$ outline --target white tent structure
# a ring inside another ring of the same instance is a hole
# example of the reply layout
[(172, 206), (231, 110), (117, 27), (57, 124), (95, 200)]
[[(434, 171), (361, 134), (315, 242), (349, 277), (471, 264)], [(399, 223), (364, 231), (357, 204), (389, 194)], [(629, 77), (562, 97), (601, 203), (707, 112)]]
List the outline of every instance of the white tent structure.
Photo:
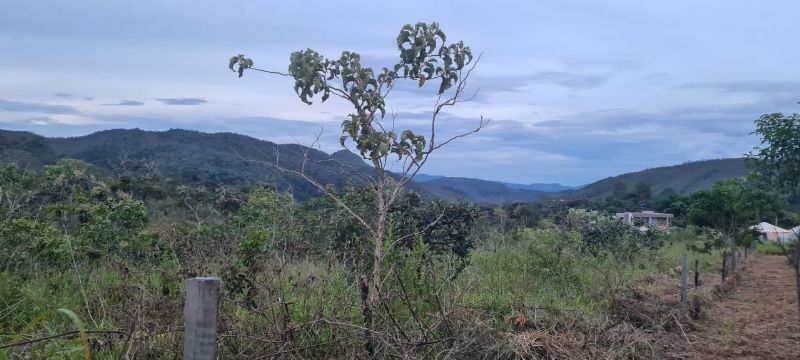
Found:
[(788, 241), (792, 241), (796, 239), (795, 233), (792, 231), (795, 230), (800, 231), (800, 226), (792, 230), (784, 229), (772, 224), (766, 222), (762, 222), (757, 225), (752, 226), (751, 229), (755, 229), (760, 235), (760, 240), (767, 240), (775, 242), (784, 243)]

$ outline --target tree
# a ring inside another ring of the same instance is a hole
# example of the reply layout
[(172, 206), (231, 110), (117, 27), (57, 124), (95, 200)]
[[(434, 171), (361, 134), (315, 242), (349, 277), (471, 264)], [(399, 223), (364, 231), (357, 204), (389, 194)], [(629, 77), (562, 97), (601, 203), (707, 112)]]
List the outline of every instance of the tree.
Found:
[[(381, 300), (382, 272), (384, 250), (391, 250), (398, 242), (387, 238), (389, 212), (404, 187), (422, 168), (432, 153), (454, 140), (479, 131), (489, 121), (482, 117), (473, 130), (440, 141), (437, 137), (437, 121), (444, 110), (471, 98), (464, 98), (468, 77), (481, 56), (474, 57), (470, 48), (461, 41), (447, 44), (447, 37), (436, 22), (428, 24), (420, 22), (415, 25), (403, 25), (396, 39), (396, 45), (400, 55), (400, 62), (377, 71), (362, 65), (360, 54), (344, 50), (338, 59), (328, 59), (312, 49), (297, 51), (291, 54), (288, 73), (255, 68), (253, 60), (241, 55), (230, 57), (229, 67), (241, 77), (247, 69), (294, 78), (294, 91), (302, 102), (310, 105), (317, 95), (323, 103), (333, 96), (352, 106), (353, 110), (342, 123), (341, 145), (353, 144), (363, 159), (372, 164), (375, 172), (371, 175), (363, 174), (351, 166), (340, 164), (343, 168), (350, 169), (374, 194), (374, 216), (367, 218), (350, 209), (336, 193), (305, 173), (305, 165), (295, 169), (282, 167), (277, 157), (272, 165), (286, 172), (300, 176), (342, 207), (366, 229), (371, 240), (372, 250), (372, 263), (369, 277), (362, 275), (360, 281), (363, 303), (364, 324), (367, 350), (374, 354), (374, 344), (371, 340), (375, 326), (374, 314)], [(398, 113), (390, 113), (387, 119), (386, 101), (395, 86), (402, 80), (412, 81), (420, 88), (433, 81), (438, 83), (435, 102), (430, 119), (430, 132), (427, 138), (410, 130), (399, 131), (395, 127)], [(394, 166), (400, 167), (399, 175), (394, 176), (386, 170)]]
[(784, 205), (784, 201), (781, 197), (758, 180), (757, 175), (715, 183), (712, 188), (692, 194), (689, 198), (689, 207), (687, 211), (688, 220), (693, 224), (714, 229), (723, 234), (724, 240), (732, 245), (741, 244), (746, 238), (748, 228), (758, 222), (774, 218), (777, 213)]
[[(756, 122), (756, 129), (754, 133), (761, 136), (761, 144), (765, 147), (756, 147), (749, 155), (755, 168), (764, 175), (769, 183), (787, 192), (790, 196), (790, 202), (796, 204), (799, 200), (800, 188), (800, 114), (794, 114), (787, 116), (781, 113), (763, 114)], [(793, 251), (784, 247), (784, 253), (788, 256), (794, 270), (797, 290), (798, 305), (800, 308), (800, 246), (795, 242)]]
[(770, 184), (790, 193), (792, 202), (797, 202), (800, 183), (800, 114), (794, 114), (787, 116), (781, 113), (764, 114), (755, 121), (756, 127), (754, 134), (758, 134), (761, 138), (761, 147), (756, 147), (748, 156), (752, 161), (753, 166), (766, 177)]
[(642, 203), (652, 198), (652, 193), (651, 186), (650, 182), (646, 180), (643, 180), (637, 183), (636, 182), (634, 193), (636, 200)]

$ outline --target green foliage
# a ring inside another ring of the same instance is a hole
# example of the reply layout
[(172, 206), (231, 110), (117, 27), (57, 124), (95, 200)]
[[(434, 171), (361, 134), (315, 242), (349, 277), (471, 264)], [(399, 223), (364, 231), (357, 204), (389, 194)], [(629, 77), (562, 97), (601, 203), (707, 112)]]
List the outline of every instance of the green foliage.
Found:
[(406, 196), (404, 200), (395, 205), (391, 211), (393, 228), (396, 235), (406, 247), (411, 248), (421, 239), (431, 250), (440, 253), (452, 253), (461, 258), (467, 257), (474, 244), (471, 236), (475, 224), (480, 216), (479, 208), (473, 204), (467, 203), (462, 201), (453, 203), (437, 199), (421, 207), (418, 194), (411, 193)]
[(130, 239), (142, 229), (147, 220), (147, 212), (143, 202), (123, 197), (116, 200), (88, 205), (85, 209), (82, 223), (77, 232), (78, 238), (94, 249), (102, 249), (107, 253), (118, 247), (126, 248), (129, 244), (125, 239)]
[(592, 255), (586, 251), (584, 242), (579, 233), (551, 228), (535, 230), (529, 229), (517, 233), (518, 240), (512, 245), (490, 251), (480, 251), (474, 254), (463, 276), (464, 281), (474, 278), (475, 285), (471, 288), (465, 299), (467, 303), (481, 304), (498, 321), (519, 311), (531, 308), (555, 311), (564, 316), (601, 321), (609, 300), (609, 296), (631, 279), (634, 273), (632, 265), (623, 261), (618, 262), (609, 257)]
[(761, 254), (770, 255), (785, 255), (788, 249), (784, 248), (779, 244), (772, 242), (764, 242), (762, 243), (758, 243), (756, 247), (757, 252)]
[(615, 219), (595, 213), (589, 215), (595, 219), (588, 221), (584, 221), (584, 225), (580, 227), (582, 237), (589, 251), (596, 255), (607, 253), (629, 261), (645, 250), (654, 250), (659, 248), (663, 243), (664, 234), (655, 227), (650, 227), (643, 231), (638, 228), (627, 225)]
[[(428, 81), (436, 79), (440, 82), (437, 94), (442, 95), (457, 82), (461, 72), (473, 59), (472, 50), (461, 42), (447, 44), (445, 35), (437, 22), (403, 25), (397, 37), (397, 45), (401, 61), (378, 72), (369, 67), (362, 66), (360, 54), (344, 50), (338, 59), (328, 59), (312, 49), (297, 51), (290, 55), (289, 75), (295, 80), (294, 90), (303, 103), (312, 104), (311, 99), (320, 93), (323, 103), (333, 94), (352, 104), (355, 109), (342, 124), (343, 135), (339, 138), (343, 147), (348, 139), (355, 143), (357, 149), (363, 158), (371, 160), (377, 168), (381, 166), (378, 160), (392, 154), (397, 155), (398, 160), (408, 157), (419, 163), (426, 154), (426, 138), (408, 129), (398, 133), (384, 128), (379, 122), (386, 114), (386, 98), (395, 82), (402, 79), (415, 80), (421, 88)], [(229, 69), (238, 71), (240, 78), (246, 69), (252, 68), (253, 61), (241, 55), (230, 58)]]
[(778, 211), (786, 205), (784, 199), (755, 178), (749, 178), (740, 178), (715, 184), (711, 189), (693, 194), (688, 198), (691, 205), (687, 212), (687, 220), (694, 225), (712, 228), (721, 233), (736, 244), (743, 244), (747, 241), (748, 228), (764, 220), (774, 219)]
[(800, 114), (785, 115), (780, 113), (764, 114), (755, 121), (756, 129), (754, 133), (760, 136), (763, 147), (756, 147), (749, 156), (754, 166), (765, 178), (771, 184), (793, 195), (794, 200), (796, 200), (800, 184), (800, 141)]
[[(241, 53), (240, 55), (231, 57), (229, 61), (229, 69), (235, 72), (238, 72), (238, 75), (241, 79), (245, 70), (253, 67), (253, 61), (244, 57)], [(233, 70), (236, 65), (237, 69)]]
[[(226, 333), (253, 336), (278, 333), (274, 351), (288, 343), (305, 357), (359, 357), (361, 330), (341, 325), (362, 323), (360, 276), (369, 267), (369, 234), (355, 219), (328, 197), (297, 202), (290, 194), (261, 186), (247, 191), (235, 188), (173, 187), (154, 182), (164, 196), (137, 197), (107, 185), (120, 177), (105, 178), (79, 163), (69, 162), (45, 173), (16, 174), (17, 192), (35, 194), (17, 210), (0, 221), (0, 242), (9, 252), (0, 252), (0, 334), (17, 334), (29, 324), (24, 336), (39, 337), (76, 329), (65, 316), (37, 318), (58, 308), (72, 309), (89, 330), (121, 329), (135, 321), (142, 334), (166, 334), (182, 325), (181, 310), (184, 278), (201, 275), (221, 276), (225, 283), (225, 298), (220, 309)], [(688, 249), (688, 242), (675, 241), (656, 251), (661, 239), (620, 224), (599, 212), (566, 210), (563, 205), (519, 204), (492, 209), (461, 202), (423, 201), (418, 194), (405, 192), (390, 210), (390, 230), (385, 241), (383, 297), (374, 314), (377, 328), (401, 332), (409, 339), (381, 350), (396, 355), (404, 341), (423, 342), (427, 339), (474, 336), (476, 323), (484, 334), (502, 340), (510, 316), (535, 309), (602, 326), (609, 315), (609, 303), (637, 278), (674, 267), (673, 257)], [(34, 358), (79, 357), (84, 351), (79, 337), (45, 342), (24, 350)], [(160, 358), (181, 347), (180, 335), (142, 337), (135, 345), (137, 357)], [(345, 189), (341, 199), (367, 221), (374, 221), (375, 192), (353, 185)], [(93, 358), (119, 357), (123, 342), (93, 334), (88, 340)], [(257, 352), (246, 338), (224, 337), (220, 343), (221, 357), (250, 356)], [(474, 248), (486, 233), (508, 237), (493, 248)], [(444, 341), (409, 353), (421, 356), (453, 347)], [(476, 343), (471, 351), (485, 351), (495, 343)], [(53, 209), (50, 216), (37, 216), (38, 207)], [(9, 343), (11, 337), (0, 335), (0, 343)], [(42, 188), (61, 183), (57, 191)], [(442, 321), (442, 314), (449, 314), (451, 320)]]
[(63, 241), (62, 236), (56, 227), (50, 224), (34, 221), (30, 219), (8, 219), (0, 223), (0, 246), (3, 250), (0, 254), (0, 269), (7, 270), (17, 270), (21, 267), (31, 267), (39, 263), (50, 264), (60, 264), (65, 260), (66, 252), (66, 245)]

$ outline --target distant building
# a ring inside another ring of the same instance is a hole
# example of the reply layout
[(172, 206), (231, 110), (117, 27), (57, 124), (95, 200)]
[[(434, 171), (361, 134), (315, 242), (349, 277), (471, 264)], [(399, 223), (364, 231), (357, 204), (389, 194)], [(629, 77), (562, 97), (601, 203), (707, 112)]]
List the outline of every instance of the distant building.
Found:
[(763, 222), (758, 224), (751, 227), (751, 229), (756, 230), (759, 234), (759, 240), (765, 241), (766, 240), (774, 242), (784, 243), (788, 241), (792, 241), (796, 239), (795, 232), (794, 234), (793, 230), (800, 231), (800, 226), (791, 230), (784, 229), (772, 224), (765, 222)]
[(668, 228), (671, 224), (671, 220), (674, 216), (673, 214), (661, 213), (650, 211), (644, 211), (640, 212), (630, 212), (616, 213), (614, 218), (619, 220), (628, 225), (635, 226), (652, 226), (660, 228)]

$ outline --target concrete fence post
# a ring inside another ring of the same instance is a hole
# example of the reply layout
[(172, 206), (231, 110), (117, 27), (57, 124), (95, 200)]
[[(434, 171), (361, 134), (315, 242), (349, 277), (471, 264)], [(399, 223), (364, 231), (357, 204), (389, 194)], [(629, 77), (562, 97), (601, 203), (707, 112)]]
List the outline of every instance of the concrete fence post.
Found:
[(219, 278), (211, 277), (200, 277), (187, 280), (187, 288), (184, 311), (184, 339), (183, 360), (216, 360), (217, 352), (217, 313), (222, 291), (222, 282)]
[(680, 297), (681, 309), (685, 315), (688, 309), (687, 289), (688, 283), (688, 263), (687, 256), (685, 253), (681, 258), (681, 267), (680, 290)]

